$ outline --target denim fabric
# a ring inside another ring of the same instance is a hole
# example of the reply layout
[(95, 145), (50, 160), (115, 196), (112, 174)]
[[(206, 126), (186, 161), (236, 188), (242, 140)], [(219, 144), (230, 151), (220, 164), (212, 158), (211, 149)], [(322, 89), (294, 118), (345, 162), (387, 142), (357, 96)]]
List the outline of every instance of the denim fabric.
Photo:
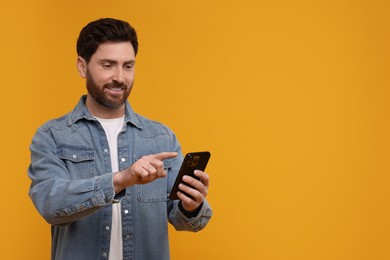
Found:
[(174, 182), (183, 158), (180, 145), (172, 131), (160, 123), (149, 120), (135, 113), (126, 101), (125, 125), (118, 137), (118, 148), (119, 170), (124, 170), (144, 155), (168, 151), (179, 152), (179, 157), (163, 161), (168, 173), (167, 177), (158, 179), (148, 184), (131, 186), (118, 194), (114, 193), (109, 147), (104, 130), (98, 121), (90, 114), (85, 105), (86, 96), (83, 96), (73, 111), (65, 116), (48, 122), (38, 129), (30, 145), (31, 159), (28, 174), (32, 182), (29, 194), (37, 210), (52, 227), (52, 259), (61, 260), (83, 260), (108, 259), (110, 241), (112, 204), (121, 202), (123, 242), (123, 259), (152, 260), (160, 260), (169, 259), (168, 228), (168, 220), (176, 229), (197, 232), (206, 226), (213, 212), (206, 200), (196, 217), (188, 218), (179, 210), (178, 201), (169, 201), (167, 197)]

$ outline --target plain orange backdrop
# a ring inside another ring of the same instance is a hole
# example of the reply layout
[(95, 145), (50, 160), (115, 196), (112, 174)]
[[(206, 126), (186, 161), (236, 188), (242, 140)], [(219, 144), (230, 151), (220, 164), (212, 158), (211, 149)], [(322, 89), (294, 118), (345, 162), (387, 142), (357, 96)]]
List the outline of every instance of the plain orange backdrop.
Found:
[(80, 29), (91, 20), (103, 17), (114, 17), (127, 20), (139, 31), (140, 50), (137, 58), (136, 79), (130, 101), (137, 112), (166, 124), (176, 132), (185, 152), (208, 150), (213, 154), (208, 169), (211, 179), (209, 200), (214, 210), (214, 216), (206, 229), (199, 233), (176, 232), (170, 227), (171, 259), (192, 259), (341, 260), (390, 259), (389, 127), (390, 5), (388, 1), (372, 0), (290, 1), (286, 0), (268, 1), (259, 0), (137, 1), (126, 0), (108, 1), (32, 1), (4, 1), (0, 4), (1, 146), (1, 228), (0, 242), (2, 259), (50, 259), (50, 227), (38, 214), (27, 195), (30, 182), (27, 176), (30, 141), (38, 126), (71, 110), (85, 90), (84, 81), (77, 75), (75, 44)]

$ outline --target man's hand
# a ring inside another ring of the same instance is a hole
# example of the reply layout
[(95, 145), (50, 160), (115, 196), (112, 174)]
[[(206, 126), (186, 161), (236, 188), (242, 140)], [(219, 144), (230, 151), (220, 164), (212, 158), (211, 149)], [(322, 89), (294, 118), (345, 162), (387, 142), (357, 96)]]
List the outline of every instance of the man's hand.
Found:
[(141, 157), (141, 158), (128, 168), (126, 170), (116, 173), (113, 178), (115, 193), (118, 193), (125, 188), (137, 184), (145, 184), (153, 181), (158, 178), (165, 177), (167, 173), (164, 168), (163, 160), (176, 157), (178, 153), (174, 152), (163, 152), (161, 153), (153, 154)]
[[(190, 187), (182, 183), (178, 185), (180, 190), (177, 194), (179, 198), (182, 202), (182, 206), (186, 211), (190, 212), (196, 210), (203, 202), (208, 193), (209, 183), (209, 175), (204, 172), (199, 170), (195, 170), (194, 174), (201, 179), (199, 180), (187, 175), (183, 176), (183, 182), (193, 187)], [(186, 196), (183, 192), (187, 194), (192, 197)]]

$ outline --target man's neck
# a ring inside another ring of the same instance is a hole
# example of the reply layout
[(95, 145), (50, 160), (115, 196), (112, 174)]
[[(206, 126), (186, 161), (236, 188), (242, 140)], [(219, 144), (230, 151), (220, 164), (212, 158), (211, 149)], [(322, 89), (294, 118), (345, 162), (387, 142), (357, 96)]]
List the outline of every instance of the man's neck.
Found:
[(103, 119), (110, 119), (119, 118), (125, 115), (125, 104), (118, 108), (108, 108), (103, 106), (96, 102), (97, 101), (88, 94), (87, 96), (86, 103), (85, 103), (87, 108), (92, 115)]

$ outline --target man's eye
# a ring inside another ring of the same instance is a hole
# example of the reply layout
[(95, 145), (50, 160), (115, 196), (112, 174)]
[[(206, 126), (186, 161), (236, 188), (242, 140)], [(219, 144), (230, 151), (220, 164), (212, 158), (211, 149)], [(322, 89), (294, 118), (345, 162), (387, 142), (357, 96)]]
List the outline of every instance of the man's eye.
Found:
[(132, 64), (128, 65), (127, 66), (126, 64), (125, 69), (129, 70), (133, 69), (134, 65)]
[(107, 69), (111, 68), (111, 64), (102, 64), (102, 67), (106, 69)]

